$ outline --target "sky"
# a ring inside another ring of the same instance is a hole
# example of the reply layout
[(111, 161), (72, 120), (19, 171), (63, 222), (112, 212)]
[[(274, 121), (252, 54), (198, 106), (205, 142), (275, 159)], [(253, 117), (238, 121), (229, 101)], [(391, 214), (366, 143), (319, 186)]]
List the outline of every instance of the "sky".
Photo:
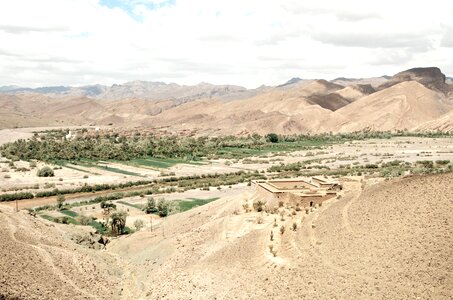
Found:
[(363, 1), (289, 0), (47, 0), (0, 0), (0, 85), (14, 85), (31, 87), (63, 85), (116, 84), (137, 80), (172, 82), (189, 85), (205, 82), (216, 84), (233, 84), (253, 88), (263, 85), (279, 85), (293, 77), (333, 79), (337, 77), (369, 77), (393, 74), (414, 67), (438, 66), (447, 76), (453, 76), (453, 0), (412, 1), (398, 0)]

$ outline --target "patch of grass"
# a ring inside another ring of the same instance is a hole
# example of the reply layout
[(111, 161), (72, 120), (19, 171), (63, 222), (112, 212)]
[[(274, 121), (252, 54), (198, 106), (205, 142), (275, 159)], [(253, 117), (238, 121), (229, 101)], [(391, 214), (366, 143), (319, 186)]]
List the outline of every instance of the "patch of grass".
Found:
[(52, 222), (54, 221), (54, 217), (48, 216), (50, 215), (43, 214), (41, 215), (40, 216), (40, 217), (49, 221), (53, 221)]
[(79, 168), (76, 167), (70, 164), (70, 162), (58, 160), (54, 161), (53, 163), (56, 165), (70, 169), (76, 170), (77, 171), (86, 173), (94, 175), (99, 175), (101, 174), (97, 173), (86, 170)]
[(134, 172), (123, 170), (118, 168), (112, 167), (105, 165), (101, 165), (96, 162), (84, 162), (86, 161), (78, 163), (80, 164), (80, 165), (88, 167), (97, 168), (105, 171), (122, 174), (125, 175), (136, 176), (143, 177), (141, 174)]
[(88, 224), (91, 226), (99, 233), (104, 234), (107, 230), (107, 228), (106, 228), (100, 223), (94, 220), (93, 220)]
[(168, 168), (173, 166), (177, 164), (185, 164), (202, 165), (203, 163), (199, 161), (191, 161), (182, 159), (170, 158), (154, 158), (150, 157), (141, 159), (143, 158), (134, 159), (130, 161), (133, 165), (149, 167), (156, 168)]
[(201, 206), (216, 200), (220, 198), (216, 197), (213, 197), (215, 198), (200, 199), (194, 198), (189, 198), (186, 200), (177, 200), (179, 205), (180, 209), (181, 212), (189, 210), (195, 207)]
[(125, 201), (118, 201), (116, 202), (127, 206), (133, 207), (137, 209), (141, 210), (143, 209), (143, 205), (139, 204), (135, 204), (129, 203)]
[(61, 210), (60, 213), (64, 214), (70, 217), (74, 218), (78, 216), (78, 213), (74, 212), (75, 211), (68, 210), (64, 209), (66, 210)]

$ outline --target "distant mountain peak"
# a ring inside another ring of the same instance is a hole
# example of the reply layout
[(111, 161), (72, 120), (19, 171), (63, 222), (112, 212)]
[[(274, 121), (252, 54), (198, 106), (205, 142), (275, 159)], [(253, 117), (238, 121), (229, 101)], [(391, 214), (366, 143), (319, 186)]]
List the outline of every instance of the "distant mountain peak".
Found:
[(294, 77), (292, 78), (283, 84), (276, 86), (278, 87), (282, 87), (290, 85), (295, 84), (303, 80), (304, 79), (302, 79), (298, 77)]
[(418, 67), (416, 68), (412, 68), (398, 73), (392, 76), (389, 81), (381, 85), (379, 89), (387, 88), (401, 82), (408, 81), (416, 81), (431, 89), (445, 92), (449, 88), (446, 85), (446, 76), (442, 73), (440, 69), (436, 67)]

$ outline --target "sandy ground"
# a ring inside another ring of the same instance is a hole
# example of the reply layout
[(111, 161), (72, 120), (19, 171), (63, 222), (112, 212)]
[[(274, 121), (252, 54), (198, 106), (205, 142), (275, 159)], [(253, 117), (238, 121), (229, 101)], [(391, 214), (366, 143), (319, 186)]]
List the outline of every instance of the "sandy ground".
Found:
[[(156, 221), (152, 231), (149, 227), (132, 235), (113, 240), (106, 251), (84, 249), (67, 239), (79, 227), (55, 224), (28, 215), (24, 212), (13, 213), (11, 208), (0, 206), (0, 243), (0, 273), (5, 275), (0, 280), (0, 293), (24, 298), (119, 299), (443, 299), (453, 298), (453, 269), (451, 263), (453, 239), (451, 235), (453, 220), (453, 173), (439, 175), (417, 176), (385, 181), (372, 180), (364, 183), (359, 180), (344, 179), (344, 197), (331, 199), (308, 213), (304, 210), (291, 213), (293, 208), (280, 208), (284, 215), (252, 212), (246, 213), (242, 205), (252, 202), (256, 196), (252, 188), (233, 189), (218, 200), (197, 208)], [(131, 219), (138, 217), (141, 212), (130, 209)], [(210, 196), (223, 191), (210, 191), (205, 194)], [(198, 197), (195, 191), (183, 195)], [(285, 229), (284, 233), (279, 232), (282, 225)], [(295, 222), (296, 230), (291, 229)]]
[[(350, 182), (345, 184), (347, 191), (343, 198), (331, 200), (311, 213), (299, 212), (294, 216), (285, 216), (285, 221), (281, 221), (279, 215), (263, 215), (264, 222), (259, 224), (260, 215), (256, 213), (234, 213), (248, 199), (254, 196), (250, 193), (225, 198), (185, 213), (169, 217), (165, 222), (165, 226), (154, 231), (142, 231), (128, 238), (116, 240), (109, 250), (130, 260), (134, 269), (131, 286), (138, 286), (133, 296), (154, 299), (207, 299), (211, 298), (230, 299), (261, 299), (265, 298), (280, 299), (449, 299), (453, 296), (453, 271), (450, 261), (453, 254), (451, 232), (453, 200), (453, 173), (442, 175), (407, 178), (388, 181), (369, 187), (362, 192), (360, 182)], [(278, 254), (275, 258), (268, 250), (271, 243)], [(294, 221), (299, 226), (295, 232), (289, 229)], [(282, 236), (278, 230), (282, 224), (287, 230)], [(270, 231), (274, 232), (274, 241), (270, 241)], [(278, 225), (273, 227), (275, 217)]]
[(70, 226), (57, 225), (47, 221), (29, 216), (26, 212), (15, 213), (9, 208), (0, 205), (0, 254), (0, 299), (9, 299), (119, 299), (121, 291), (120, 279), (123, 273), (123, 269), (116, 256), (105, 253), (101, 255), (95, 250), (85, 249), (68, 239)]

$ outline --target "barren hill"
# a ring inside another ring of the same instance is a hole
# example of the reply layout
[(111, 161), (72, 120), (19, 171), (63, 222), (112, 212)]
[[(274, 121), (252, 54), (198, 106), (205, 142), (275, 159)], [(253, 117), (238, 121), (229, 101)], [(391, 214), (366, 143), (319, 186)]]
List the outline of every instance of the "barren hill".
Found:
[[(240, 134), (276, 132), (282, 134), (330, 132), (365, 130), (390, 130), (405, 129), (414, 130), (445, 129), (449, 128), (450, 117), (449, 113), (453, 108), (453, 88), (445, 82), (445, 75), (437, 68), (414, 68), (397, 74), (392, 77), (380, 77), (384, 83), (379, 86), (378, 91), (373, 87), (377, 81), (340, 78), (331, 82), (324, 80), (306, 80), (294, 78), (283, 85), (272, 87), (263, 86), (257, 89), (249, 90), (240, 87), (212, 85), (205, 83), (193, 86), (137, 81), (105, 89), (99, 86), (88, 89), (92, 96), (75, 96), (60, 87), (48, 90), (44, 89), (41, 93), (23, 92), (0, 93), (0, 127), (5, 128), (34, 126), (107, 125), (134, 128), (141, 127), (164, 128), (167, 132), (188, 131), (195, 131), (199, 134)], [(60, 94), (45, 94), (50, 91), (60, 91)], [(430, 125), (421, 126), (428, 122), (434, 122)], [(111, 100), (101, 100), (104, 96)]]
[(284, 213), (245, 212), (243, 204), (259, 200), (252, 187), (240, 194), (231, 195), (183, 213), (173, 215), (155, 224), (153, 231), (145, 230), (112, 241), (105, 251), (86, 249), (68, 238), (78, 227), (55, 224), (29, 215), (25, 212), (16, 213), (10, 208), (0, 205), (0, 274), (0, 298), (13, 299), (201, 299), (219, 298), (226, 299), (327, 299), (361, 299), (452, 299), (453, 270), (449, 259), (453, 256), (451, 229), (453, 190), (449, 189), (453, 182), (453, 173), (436, 175), (407, 177), (383, 182), (376, 185), (363, 186), (361, 182), (350, 179), (343, 180), (345, 196), (327, 201), (307, 214), (304, 210), (293, 213), (290, 208), (279, 208)]
[(411, 129), (418, 125), (435, 119), (448, 112), (452, 109), (452, 103), (445, 99), (445, 97), (415, 81), (410, 81), (397, 84), (391, 87), (362, 98), (342, 108), (335, 112), (336, 116), (332, 120), (327, 126), (332, 128), (339, 125), (339, 131), (346, 132), (366, 129), (369, 130), (386, 130)]
[(426, 68), (415, 68), (400, 72), (396, 74), (388, 81), (379, 86), (378, 88), (381, 89), (387, 88), (399, 83), (407, 81), (416, 81), (431, 89), (441, 91), (447, 93), (450, 89), (449, 85), (446, 82), (446, 76), (442, 73), (440, 69), (436, 67), (430, 67)]
[[(360, 182), (345, 183), (349, 191), (343, 199), (334, 199), (307, 215), (303, 212), (285, 215), (285, 221), (280, 221), (280, 216), (244, 212), (241, 205), (252, 196), (250, 192), (239, 197), (225, 198), (185, 213), (169, 217), (162, 226), (152, 232), (144, 231), (127, 238), (116, 241), (110, 250), (129, 260), (136, 269), (133, 279), (143, 284), (138, 287), (136, 296), (173, 299), (189, 298), (202, 299), (217, 297), (225, 299), (245, 298), (250, 299), (324, 299), (328, 298), (351, 299), (357, 298), (376, 299), (406, 299), (419, 297), (423, 299), (450, 299), (453, 295), (451, 289), (453, 270), (449, 262), (453, 252), (451, 246), (453, 242), (450, 232), (453, 213), (451, 207), (452, 191), (444, 188), (452, 184), (452, 173), (436, 176), (405, 178), (369, 187), (360, 195)], [(277, 255), (273, 257), (268, 247), (272, 244)], [(289, 230), (294, 221), (298, 226), (296, 231)], [(287, 227), (283, 235), (278, 231), (282, 225)], [(274, 241), (270, 240), (270, 231), (274, 231)]]
[(120, 289), (120, 278), (123, 271), (118, 265), (115, 257), (111, 255), (100, 255), (98, 250), (85, 249), (71, 241), (66, 233), (53, 223), (34, 218), (25, 212), (15, 213), (10, 207), (0, 206), (0, 275), (0, 299), (114, 299), (119, 297)]
[(453, 111), (450, 111), (450, 112), (440, 116), (440, 117), (431, 121), (429, 121), (418, 126), (414, 128), (417, 131), (436, 131), (449, 132), (453, 132)]

